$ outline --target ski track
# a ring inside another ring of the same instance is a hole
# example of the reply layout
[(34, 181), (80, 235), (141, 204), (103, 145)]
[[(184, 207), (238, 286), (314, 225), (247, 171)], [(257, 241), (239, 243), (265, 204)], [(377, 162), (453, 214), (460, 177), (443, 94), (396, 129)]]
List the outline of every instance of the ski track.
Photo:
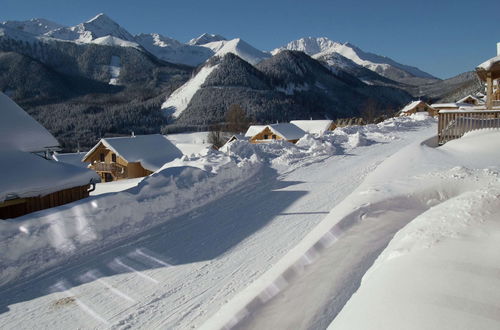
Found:
[[(432, 135), (436, 128), (432, 127), (401, 133), (398, 140), (354, 149), (352, 154), (332, 156), (317, 162), (296, 163), (291, 171), (278, 175), (273, 169), (266, 169), (260, 179), (208, 205), (152, 229), (117, 247), (69, 263), (28, 281), (0, 289), (0, 329), (57, 328), (156, 328), (181, 329), (199, 326), (225, 303), (266, 271), (291, 249), (341, 201), (351, 193), (380, 162), (417, 138)], [(378, 247), (374, 253), (378, 254), (383, 247)]]

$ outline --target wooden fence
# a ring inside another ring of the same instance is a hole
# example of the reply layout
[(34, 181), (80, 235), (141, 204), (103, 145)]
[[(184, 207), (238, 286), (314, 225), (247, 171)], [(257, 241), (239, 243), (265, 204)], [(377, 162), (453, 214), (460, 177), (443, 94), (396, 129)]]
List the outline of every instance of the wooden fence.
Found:
[(466, 133), (475, 130), (487, 128), (500, 128), (500, 110), (441, 110), (438, 114), (439, 121), (438, 124), (438, 134), (439, 144), (441, 145), (451, 140), (460, 138)]

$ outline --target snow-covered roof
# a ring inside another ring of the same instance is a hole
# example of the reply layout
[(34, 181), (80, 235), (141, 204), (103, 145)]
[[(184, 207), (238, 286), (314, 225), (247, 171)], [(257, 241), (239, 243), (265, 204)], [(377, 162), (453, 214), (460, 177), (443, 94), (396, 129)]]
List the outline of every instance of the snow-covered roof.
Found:
[(332, 120), (294, 120), (290, 122), (290, 123), (298, 127), (304, 131), (311, 134), (322, 134), (330, 128), (333, 122)]
[(87, 168), (87, 166), (91, 163), (87, 162), (83, 162), (82, 159), (86, 154), (86, 152), (66, 153), (57, 153), (57, 152), (52, 155), (53, 159), (59, 162), (69, 164), (80, 167)]
[(431, 107), (436, 108), (442, 109), (447, 108), (456, 108), (469, 107), (473, 106), (473, 105), (466, 103), (461, 103), (457, 102), (455, 103), (440, 103), (432, 104)]
[(277, 135), (281, 136), (282, 137), (286, 140), (295, 140), (299, 139), (306, 134), (302, 129), (293, 124), (289, 123), (280, 123), (276, 124), (269, 125), (265, 126), (267, 127)]
[(246, 137), (252, 137), (256, 135), (262, 131), (266, 126), (267, 125), (251, 125), (248, 129), (244, 135)]
[(20, 107), (6, 95), (0, 92), (0, 149), (11, 149), (29, 152), (36, 152), (60, 146), (58, 142), (45, 128), (29, 115)]
[(246, 141), (248, 140), (248, 136), (247, 138), (244, 134), (235, 134), (233, 135), (232, 135), (228, 141), (239, 140)]
[(164, 164), (182, 156), (182, 152), (163, 135), (157, 134), (150, 135), (142, 135), (127, 137), (104, 138), (100, 140), (98, 144), (91, 149), (83, 158), (83, 160), (87, 159), (97, 148), (102, 143), (103, 145), (128, 162), (140, 162), (143, 168), (151, 171), (155, 171), (162, 167)]
[(417, 101), (413, 101), (406, 105), (401, 111), (402, 112), (407, 112), (412, 110), (417, 106), (422, 103), (424, 103), (424, 104), (426, 103), (420, 100), (415, 100)]
[(92, 181), (99, 182), (99, 176), (94, 171), (59, 162), (52, 160), (48, 160), (34, 154), (17, 150), (1, 150), (0, 155), (0, 203), (9, 198), (21, 198), (41, 196), (58, 191), (88, 184)]
[(487, 76), (487, 72), (491, 72), (493, 77), (491, 78), (496, 79), (500, 77), (500, 55), (498, 55), (482, 63), (478, 66), (476, 68), (476, 72), (480, 78), (481, 80), (486, 81)]
[(480, 69), (488, 71), (497, 63), (500, 63), (500, 55), (498, 55), (478, 65), (477, 69)]
[(479, 99), (479, 98), (469, 94), (470, 95), (468, 95), (461, 99), (456, 102), (459, 103), (465, 103), (466, 100), (470, 98), (471, 98), (477, 102), (479, 103), (483, 103), (483, 101)]

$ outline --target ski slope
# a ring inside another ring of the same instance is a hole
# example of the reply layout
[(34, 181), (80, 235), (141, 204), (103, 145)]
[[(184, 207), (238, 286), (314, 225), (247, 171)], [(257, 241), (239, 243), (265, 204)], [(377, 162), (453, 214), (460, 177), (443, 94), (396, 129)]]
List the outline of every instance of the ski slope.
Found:
[[(388, 157), (404, 146), (435, 133), (435, 123), (427, 119), (420, 122), (404, 118), (386, 122), (380, 126), (354, 127), (342, 129), (328, 137), (335, 145), (328, 145), (329, 141), (306, 137), (295, 147), (286, 143), (254, 147), (258, 159), (268, 158), (267, 164), (250, 179), (242, 182), (223, 195), (187, 212), (171, 218), (166, 213), (156, 213), (153, 203), (146, 213), (155, 224), (148, 229), (112, 242), (103, 249), (80, 253), (24, 281), (12, 281), (0, 289), (0, 329), (34, 328), (155, 328), (182, 329), (200, 326), (238, 293), (242, 291), (274, 265), (328, 215), (331, 209), (353, 192), (366, 176)], [(93, 201), (118, 200), (131, 193), (123, 192), (118, 194), (97, 196)], [(234, 155), (243, 154), (251, 150), (240, 143), (228, 152)], [(201, 168), (213, 168), (214, 164), (204, 163), (204, 157), (193, 155), (188, 161), (199, 161)], [(104, 213), (118, 221), (119, 211), (111, 209)], [(154, 181), (142, 184), (153, 189), (158, 186)], [(127, 221), (118, 230), (126, 231)]]

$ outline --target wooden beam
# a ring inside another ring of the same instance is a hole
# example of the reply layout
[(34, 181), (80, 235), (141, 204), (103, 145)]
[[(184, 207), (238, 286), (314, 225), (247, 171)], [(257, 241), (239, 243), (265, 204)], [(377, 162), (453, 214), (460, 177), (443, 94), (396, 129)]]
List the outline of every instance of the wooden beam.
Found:
[(487, 75), (486, 84), (487, 82), (487, 101), (486, 108), (489, 109), (493, 109), (492, 104), (493, 106), (493, 81), (492, 77), (491, 72), (488, 72)]

